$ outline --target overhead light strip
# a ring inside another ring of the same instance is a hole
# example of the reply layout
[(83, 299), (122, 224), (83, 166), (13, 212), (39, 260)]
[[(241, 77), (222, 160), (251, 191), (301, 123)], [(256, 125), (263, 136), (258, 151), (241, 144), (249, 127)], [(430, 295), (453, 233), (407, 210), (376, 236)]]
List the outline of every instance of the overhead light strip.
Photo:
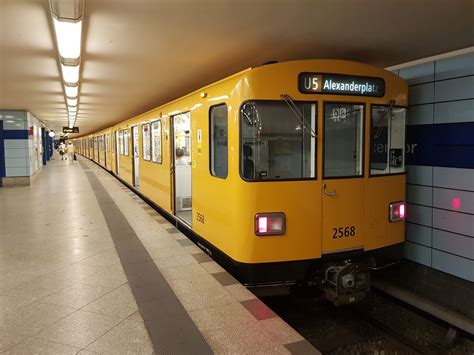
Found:
[(58, 51), (58, 59), (63, 82), (68, 120), (68, 126), (73, 127), (77, 118), (79, 97), (80, 68), (81, 60), (82, 34), (84, 11), (84, 0), (49, 0), (52, 19)]

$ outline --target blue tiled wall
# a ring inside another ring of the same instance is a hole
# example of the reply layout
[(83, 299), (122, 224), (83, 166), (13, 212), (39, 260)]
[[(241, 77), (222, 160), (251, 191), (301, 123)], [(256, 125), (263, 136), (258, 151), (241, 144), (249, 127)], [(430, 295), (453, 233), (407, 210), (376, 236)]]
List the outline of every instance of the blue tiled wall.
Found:
[(416, 145), (415, 151), (407, 156), (408, 167), (407, 186), (408, 218), (406, 232), (405, 257), (417, 262), (474, 282), (474, 52), (463, 55), (417, 65), (395, 71), (409, 82), (409, 105), (407, 127), (407, 143)]

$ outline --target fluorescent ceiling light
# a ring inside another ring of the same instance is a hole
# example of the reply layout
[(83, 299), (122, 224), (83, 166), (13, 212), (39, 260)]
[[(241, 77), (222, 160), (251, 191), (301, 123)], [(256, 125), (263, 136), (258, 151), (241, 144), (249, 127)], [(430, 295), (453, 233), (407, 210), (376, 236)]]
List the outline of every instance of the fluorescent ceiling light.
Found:
[(55, 28), (58, 45), (59, 53), (61, 57), (69, 59), (79, 59), (81, 52), (81, 42), (82, 24), (82, 20), (77, 22), (61, 21), (53, 17), (53, 23)]
[(61, 63), (61, 67), (63, 76), (63, 80), (68, 83), (78, 83), (79, 79), (79, 65), (73, 66), (65, 65)]
[(77, 111), (77, 107), (73, 106), (68, 106), (68, 111), (71, 112), (76, 112)]
[(65, 84), (65, 92), (67, 97), (77, 97), (78, 95), (78, 86), (66, 86)]
[(77, 98), (67, 98), (67, 105), (70, 106), (77, 106), (77, 102), (78, 102)]

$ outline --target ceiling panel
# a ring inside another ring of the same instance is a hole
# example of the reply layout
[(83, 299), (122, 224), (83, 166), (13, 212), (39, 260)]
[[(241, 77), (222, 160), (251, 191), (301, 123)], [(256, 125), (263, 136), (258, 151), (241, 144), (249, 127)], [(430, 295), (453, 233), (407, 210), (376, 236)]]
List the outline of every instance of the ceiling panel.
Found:
[[(272, 60), (281, 61), (312, 58), (335, 58), (357, 60), (384, 67), (474, 45), (474, 1), (468, 0), (435, 1), (431, 0), (318, 0), (235, 0), (86, 0), (81, 71), (80, 101), (77, 122), (83, 134), (131, 117), (240, 70)], [(68, 121), (47, 0), (0, 0), (0, 109), (28, 109), (52, 128), (58, 130)]]

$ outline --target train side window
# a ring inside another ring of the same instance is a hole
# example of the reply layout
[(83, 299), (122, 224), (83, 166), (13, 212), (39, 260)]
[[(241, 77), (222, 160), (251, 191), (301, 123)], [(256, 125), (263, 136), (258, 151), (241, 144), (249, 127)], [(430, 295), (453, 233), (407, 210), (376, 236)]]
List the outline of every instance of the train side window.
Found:
[(372, 106), (371, 127), (371, 143), (370, 166), (370, 175), (381, 175), (401, 173), (405, 172), (405, 131), (406, 109), (397, 107), (391, 108), (387, 106)]
[(161, 120), (156, 121), (152, 122), (151, 131), (151, 147), (152, 161), (161, 164), (162, 162), (162, 127)]
[(221, 104), (210, 108), (210, 170), (212, 175), (221, 178), (227, 178), (228, 172), (228, 123), (227, 104)]
[(119, 153), (120, 155), (124, 155), (124, 131), (119, 131)]
[(129, 132), (128, 130), (124, 130), (123, 133), (123, 145), (124, 155), (127, 156), (129, 155)]
[(300, 102), (293, 102), (295, 108), (284, 101), (249, 101), (242, 105), (240, 112), (241, 145), (240, 150), (240, 173), (243, 179), (250, 181), (273, 181), (311, 179), (316, 179), (316, 147), (317, 108), (316, 103)]
[(144, 160), (148, 161), (152, 160), (151, 159), (150, 145), (151, 143), (150, 124), (148, 123), (142, 125), (142, 155)]

